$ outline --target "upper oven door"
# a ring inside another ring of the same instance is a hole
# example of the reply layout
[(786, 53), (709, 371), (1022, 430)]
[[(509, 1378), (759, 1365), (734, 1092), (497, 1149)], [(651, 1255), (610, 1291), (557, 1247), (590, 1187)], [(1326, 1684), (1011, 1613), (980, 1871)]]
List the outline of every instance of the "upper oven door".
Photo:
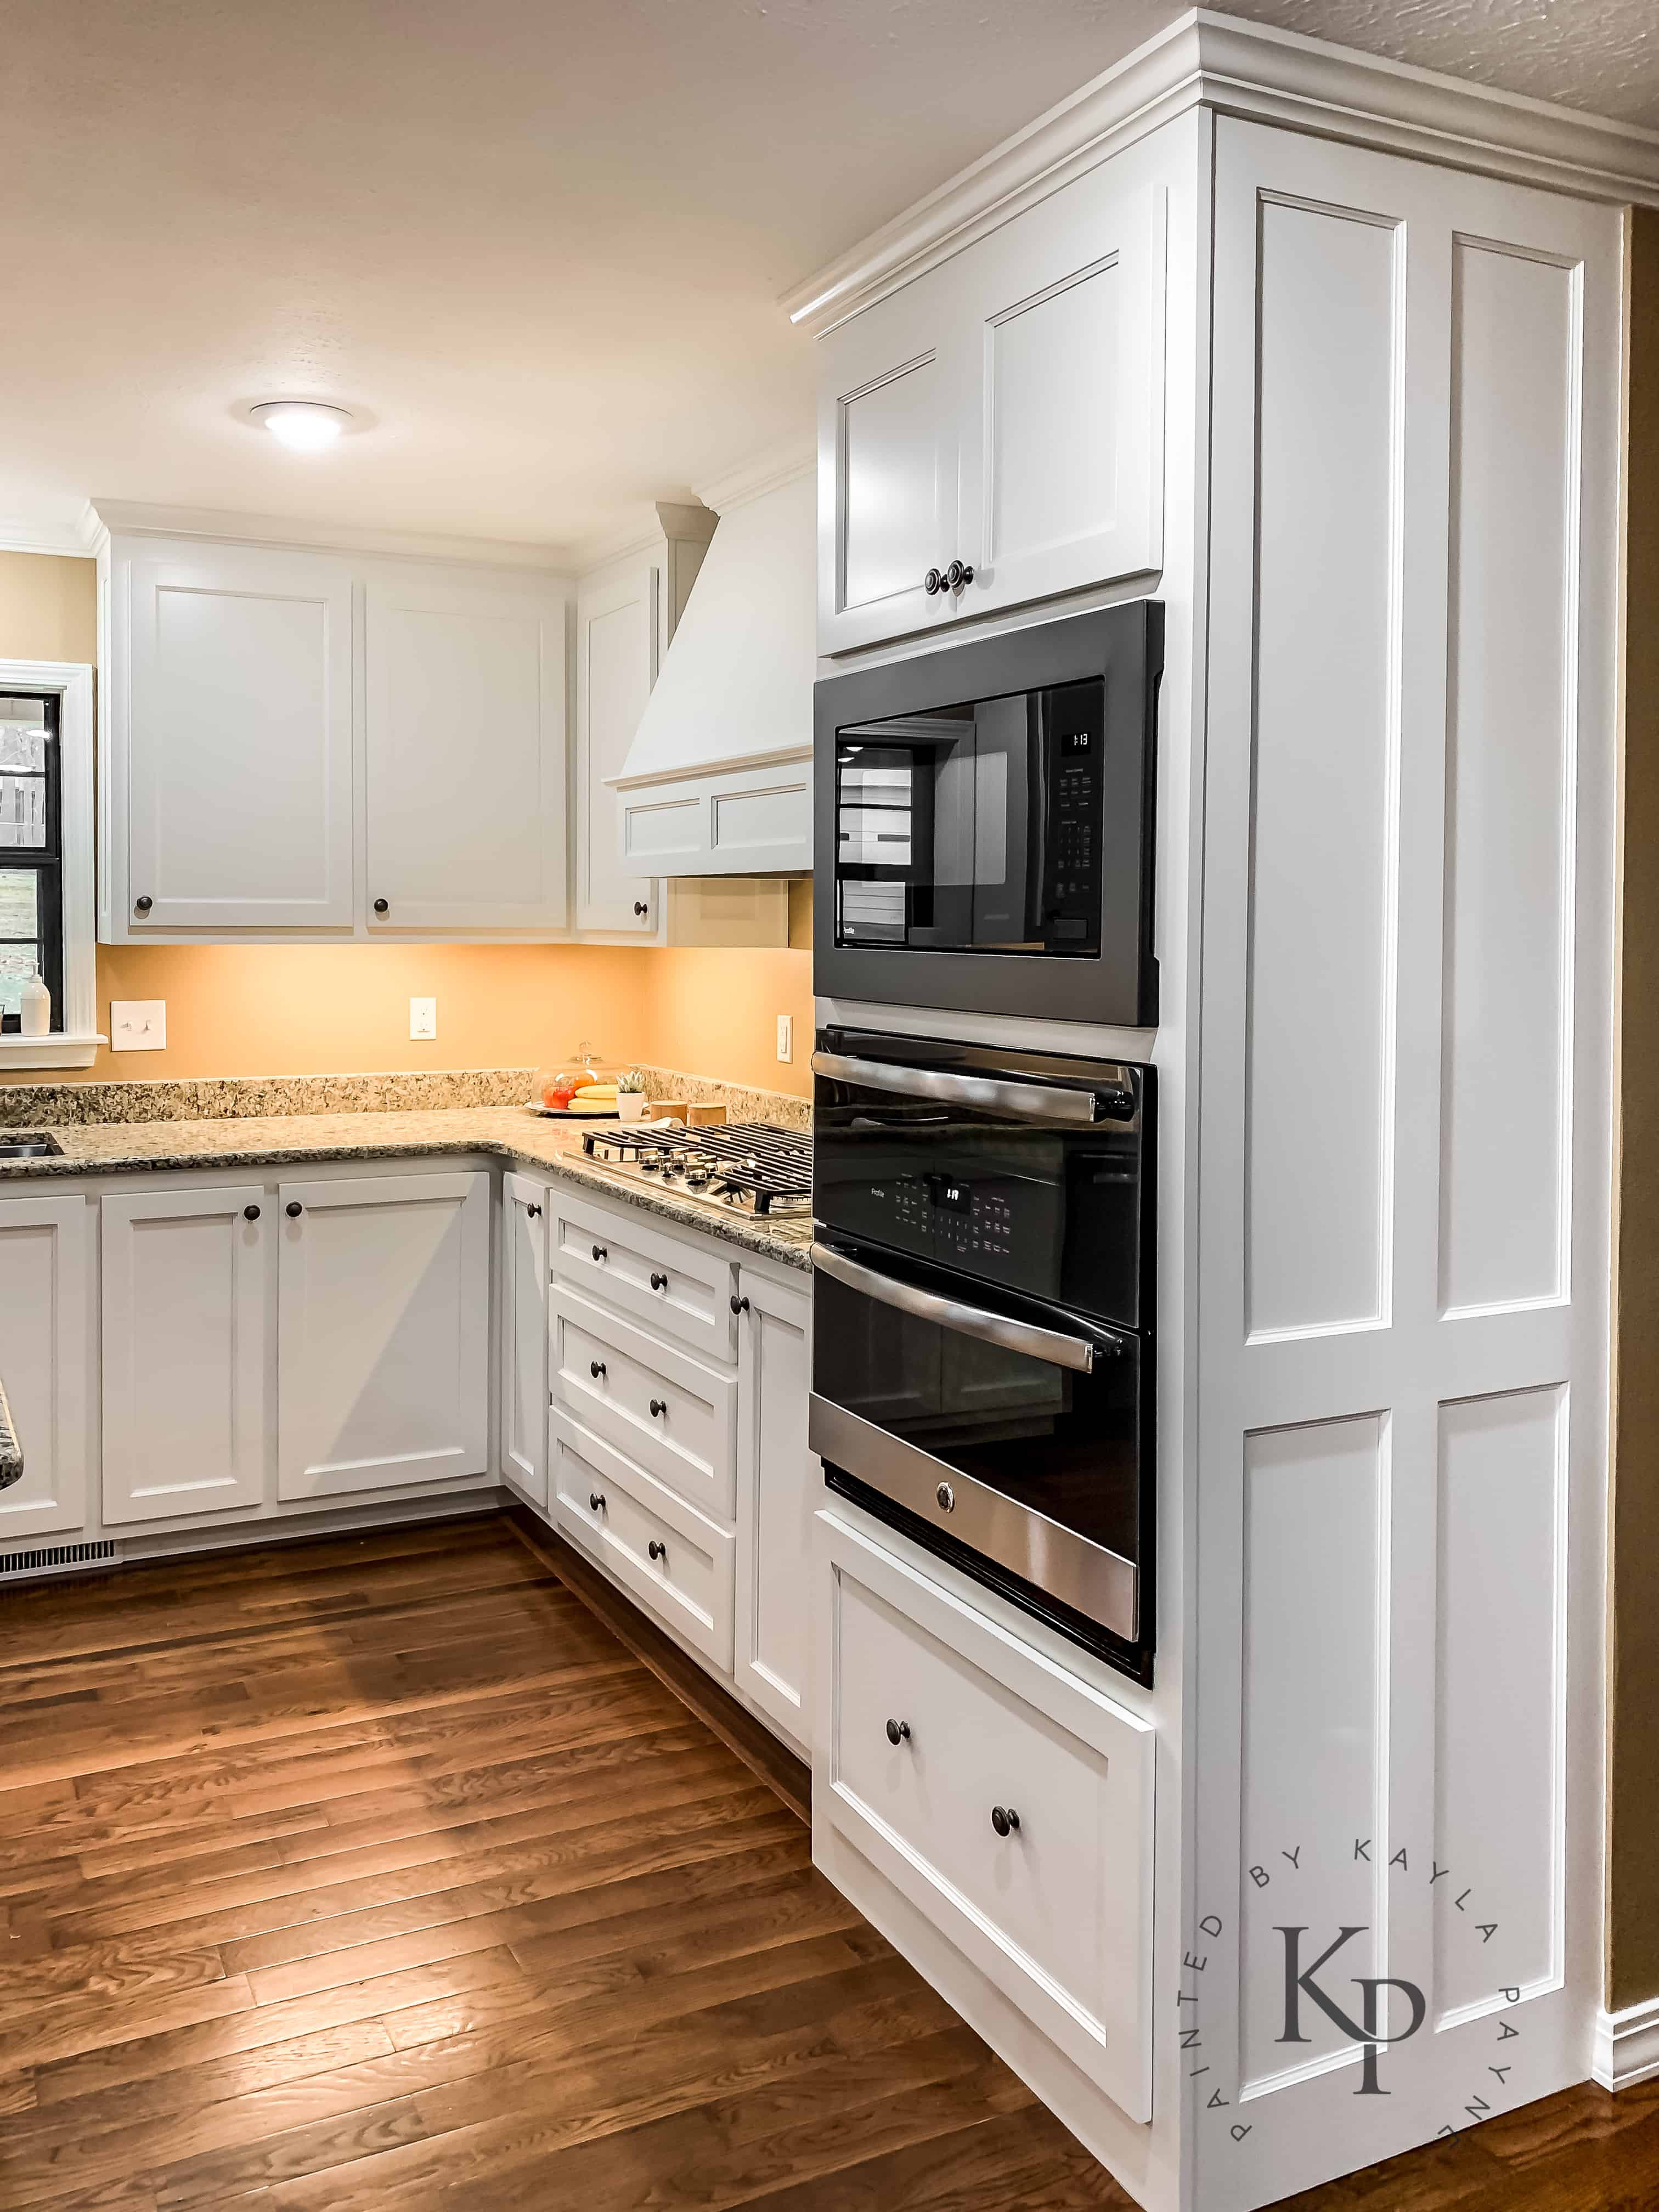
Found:
[(1151, 950), (1153, 744), (1157, 684), (1162, 663), (1162, 607), (1145, 601), (972, 641), (818, 684), (816, 698), (817, 834), (815, 989), (824, 995), (1139, 1026), (1156, 1019), (1155, 968)]
[(1151, 1327), (1153, 1070), (1138, 1066), (1030, 1055), (831, 1029), (823, 1033), (815, 1055), (814, 1213), (827, 1235), (908, 1257), (1129, 1330)]

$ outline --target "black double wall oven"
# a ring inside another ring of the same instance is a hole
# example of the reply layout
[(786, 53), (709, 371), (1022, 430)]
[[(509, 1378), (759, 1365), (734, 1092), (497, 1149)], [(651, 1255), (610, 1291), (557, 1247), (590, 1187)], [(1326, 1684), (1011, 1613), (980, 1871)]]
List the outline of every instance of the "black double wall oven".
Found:
[(1153, 1312), (1155, 1080), (1151, 1068), (828, 1028), (815, 1051), (814, 1324), (811, 1443), (823, 1462), (827, 1485), (1139, 1679), (1150, 1682), (1153, 1647)]

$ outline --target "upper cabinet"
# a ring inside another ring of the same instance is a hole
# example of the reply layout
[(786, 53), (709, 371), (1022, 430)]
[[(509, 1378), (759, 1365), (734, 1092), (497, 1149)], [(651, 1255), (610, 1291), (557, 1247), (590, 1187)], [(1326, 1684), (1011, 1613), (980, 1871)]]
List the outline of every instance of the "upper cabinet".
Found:
[(561, 929), (568, 924), (564, 699), (564, 592), (554, 585), (414, 568), (404, 574), (371, 576), (365, 586), (366, 759), (364, 856), (368, 927), (373, 932)]
[(656, 507), (656, 528), (637, 550), (581, 578), (576, 600), (576, 687), (577, 926), (585, 932), (657, 934), (659, 883), (629, 866), (624, 856), (621, 804), (611, 781), (622, 773), (662, 662), (708, 550), (718, 517), (701, 505), (662, 502)]
[(606, 780), (620, 771), (655, 678), (660, 570), (647, 562), (602, 577), (580, 590), (577, 601), (577, 686), (578, 925), (586, 930), (649, 932), (655, 927), (653, 881), (624, 872), (617, 832), (617, 799)]
[(384, 558), (135, 535), (112, 537), (102, 561), (106, 679), (100, 726), (100, 936), (112, 942), (175, 939), (538, 936), (568, 927), (564, 582), (538, 572), (396, 562)]
[(112, 933), (349, 928), (353, 920), (352, 578), (345, 563), (328, 556), (217, 545), (140, 546), (118, 562), (112, 598), (103, 788), (112, 835), (106, 853), (119, 889), (111, 889)]
[(1165, 190), (1160, 184), (1122, 181), (1109, 167), (1080, 179), (830, 332), (820, 344), (818, 648), (841, 653), (972, 615), (1158, 572), (1162, 558)]

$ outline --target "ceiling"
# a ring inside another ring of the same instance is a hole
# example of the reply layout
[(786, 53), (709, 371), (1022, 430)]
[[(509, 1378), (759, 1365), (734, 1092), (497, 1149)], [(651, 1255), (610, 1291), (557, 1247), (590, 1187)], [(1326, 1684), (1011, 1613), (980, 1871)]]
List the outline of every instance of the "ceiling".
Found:
[[(251, 513), (365, 529), (507, 538), (568, 552), (763, 449), (811, 434), (811, 349), (775, 307), (782, 291), (1177, 16), (1162, 0), (10, 0), (6, 10), (9, 315), (0, 370), (0, 543), (68, 541), (88, 496)], [(1659, 128), (1659, 54), (1651, 0), (1235, 0), (1235, 12)], [(289, 454), (245, 420), (248, 403), (280, 395), (323, 398), (358, 411), (366, 426), (320, 457)]]

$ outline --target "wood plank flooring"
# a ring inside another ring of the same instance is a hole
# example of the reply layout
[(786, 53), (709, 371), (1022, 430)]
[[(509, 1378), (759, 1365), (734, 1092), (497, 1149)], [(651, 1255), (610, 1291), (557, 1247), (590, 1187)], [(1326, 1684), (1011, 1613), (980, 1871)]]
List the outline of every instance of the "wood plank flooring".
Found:
[[(498, 1517), (149, 1567), (0, 1595), (0, 2196), (7, 2212), (206, 2212), (256, 2197), (269, 2212), (483, 2212), (580, 2204), (584, 2212), (758, 2205), (769, 2212), (1075, 2212), (1129, 2202), (961, 2022), (812, 1869), (796, 1784), (741, 1715), (689, 1711), (695, 1672), (617, 1614), (626, 1643), (582, 1599), (582, 1574)], [(1580, 2091), (1297, 2201), (1297, 2212), (1572, 2212), (1659, 2204), (1659, 2083), (1618, 2100)]]

